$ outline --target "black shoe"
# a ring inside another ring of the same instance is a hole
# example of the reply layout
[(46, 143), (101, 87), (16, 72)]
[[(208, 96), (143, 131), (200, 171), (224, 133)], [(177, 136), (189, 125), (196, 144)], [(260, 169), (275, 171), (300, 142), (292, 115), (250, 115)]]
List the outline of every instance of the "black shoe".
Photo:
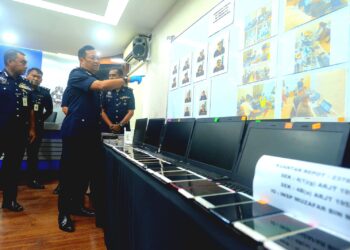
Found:
[(72, 212), (71, 213), (75, 215), (87, 217), (93, 217), (95, 216), (95, 212), (92, 210), (82, 207), (80, 207), (80, 208), (72, 210)]
[(62, 189), (60, 184), (59, 183), (55, 189), (54, 188), (53, 194), (55, 194), (57, 195), (61, 192), (61, 188)]
[(46, 187), (40, 183), (36, 180), (34, 180), (32, 181), (29, 183), (28, 182), (28, 187), (35, 189), (43, 189)]
[(58, 221), (59, 229), (66, 232), (74, 232), (75, 230), (73, 222), (70, 217), (69, 215), (65, 214), (59, 214), (58, 219)]
[(18, 202), (14, 200), (14, 201), (7, 202), (3, 202), (2, 207), (3, 208), (5, 208), (15, 212), (20, 212), (24, 210), (24, 209)]

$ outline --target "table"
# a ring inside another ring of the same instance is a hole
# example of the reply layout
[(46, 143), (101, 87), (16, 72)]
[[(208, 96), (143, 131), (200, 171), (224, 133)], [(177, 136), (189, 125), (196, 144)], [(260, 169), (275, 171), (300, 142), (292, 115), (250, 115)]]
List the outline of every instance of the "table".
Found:
[(148, 249), (152, 250), (165, 249), (256, 249), (254, 243), (250, 241), (242, 235), (235, 232), (192, 201), (186, 199), (174, 190), (159, 181), (121, 156), (110, 148), (105, 145), (107, 180), (107, 223), (105, 229), (105, 241), (108, 249)]

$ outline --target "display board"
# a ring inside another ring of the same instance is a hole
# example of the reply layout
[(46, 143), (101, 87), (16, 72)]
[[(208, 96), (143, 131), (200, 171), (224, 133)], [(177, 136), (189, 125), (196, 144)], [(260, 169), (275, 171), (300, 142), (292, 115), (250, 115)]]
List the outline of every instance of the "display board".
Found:
[(314, 1), (292, 0), (224, 0), (187, 29), (172, 42), (171, 61), (169, 68), (169, 83), (167, 118), (194, 117), (210, 117), (240, 115), (245, 115), (250, 119), (273, 119), (299, 117), (323, 117), (340, 118), (349, 117), (348, 99), (349, 91), (349, 23), (350, 13), (349, 0), (322, 0)]

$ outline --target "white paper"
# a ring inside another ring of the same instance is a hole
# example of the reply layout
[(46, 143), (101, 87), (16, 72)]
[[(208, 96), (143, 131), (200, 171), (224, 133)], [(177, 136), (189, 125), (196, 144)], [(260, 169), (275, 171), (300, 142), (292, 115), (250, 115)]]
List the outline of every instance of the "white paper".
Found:
[(208, 30), (209, 36), (219, 31), (232, 23), (233, 23), (234, 17), (234, 4), (233, 0), (225, 0), (220, 4), (218, 5), (211, 11), (209, 19), (209, 25)]
[(256, 167), (255, 175), (253, 185), (253, 190), (254, 198), (258, 200), (263, 200), (276, 207), (284, 211), (293, 215), (306, 223), (319, 227), (323, 227), (350, 238), (350, 169), (302, 161), (264, 155), (259, 160)]

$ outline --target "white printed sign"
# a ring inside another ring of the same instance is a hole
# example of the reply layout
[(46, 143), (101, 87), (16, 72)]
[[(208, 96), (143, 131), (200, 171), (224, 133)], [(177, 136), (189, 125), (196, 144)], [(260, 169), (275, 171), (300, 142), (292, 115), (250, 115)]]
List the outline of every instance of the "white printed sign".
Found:
[(210, 16), (208, 31), (208, 35), (210, 36), (217, 32), (221, 30), (232, 23), (233, 23), (234, 17), (234, 4), (233, 0), (226, 0), (224, 1), (218, 5), (211, 11)]
[(271, 205), (283, 210), (293, 215), (306, 223), (331, 230), (350, 238), (350, 169), (341, 168), (339, 167), (289, 159), (264, 155), (259, 160), (257, 164), (253, 184), (253, 195), (255, 199), (266, 201)]

